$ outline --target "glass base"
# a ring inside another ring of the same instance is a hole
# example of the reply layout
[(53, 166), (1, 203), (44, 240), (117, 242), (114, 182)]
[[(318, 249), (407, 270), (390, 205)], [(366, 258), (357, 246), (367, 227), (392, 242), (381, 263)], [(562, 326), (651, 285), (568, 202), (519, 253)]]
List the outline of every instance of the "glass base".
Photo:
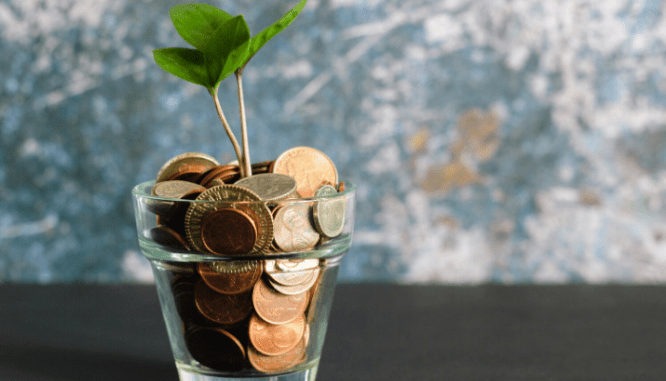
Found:
[(315, 363), (313, 366), (307, 369), (292, 373), (280, 375), (254, 376), (247, 376), (240, 378), (234, 378), (217, 376), (206, 374), (197, 373), (178, 367), (178, 372), (180, 381), (315, 381), (316, 375), (318, 368), (318, 363)]

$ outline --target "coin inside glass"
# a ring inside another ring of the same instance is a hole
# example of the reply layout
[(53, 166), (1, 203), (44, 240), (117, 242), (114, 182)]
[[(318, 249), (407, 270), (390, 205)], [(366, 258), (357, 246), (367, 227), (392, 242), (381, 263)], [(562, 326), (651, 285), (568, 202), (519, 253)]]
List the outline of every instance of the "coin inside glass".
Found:
[(225, 254), (232, 255), (245, 254), (251, 251), (255, 244), (257, 237), (257, 233), (255, 225), (252, 219), (245, 213), (237, 209), (229, 208), (222, 208), (213, 211), (205, 215), (201, 223), (201, 239), (206, 249), (212, 253), (221, 255)]
[(213, 289), (218, 292), (226, 294), (236, 294), (245, 292), (253, 288), (260, 278), (262, 273), (262, 264), (258, 261), (248, 261), (253, 264), (248, 271), (223, 273), (214, 271), (209, 264), (201, 262), (197, 266), (197, 270), (206, 284)]
[(229, 332), (221, 328), (212, 328), (196, 327), (187, 331), (185, 338), (188, 350), (193, 358), (203, 365), (219, 371), (237, 371), (243, 368), (245, 360), (245, 351), (240, 341)]

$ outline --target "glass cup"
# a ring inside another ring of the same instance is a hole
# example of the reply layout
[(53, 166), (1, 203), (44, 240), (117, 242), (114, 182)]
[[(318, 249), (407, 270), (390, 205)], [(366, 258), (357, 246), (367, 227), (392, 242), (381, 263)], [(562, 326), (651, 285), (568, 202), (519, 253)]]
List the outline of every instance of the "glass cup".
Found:
[[(351, 246), (355, 208), (355, 186), (345, 182), (345, 190), (331, 196), (307, 198), (292, 198), (274, 201), (220, 201), (161, 198), (150, 194), (155, 181), (138, 184), (132, 191), (140, 246), (143, 254), (150, 260), (163, 315), (180, 380), (215, 381), (244, 379), (271, 381), (315, 381), (324, 340), (340, 262)], [(261, 250), (251, 250), (246, 255), (241, 247), (217, 244), (227, 238), (241, 246), (245, 241), (237, 237), (246, 237), (261, 246)], [(251, 222), (237, 211), (247, 211), (251, 216), (251, 210), (261, 210), (271, 218)], [(235, 254), (220, 254), (218, 247), (224, 247)], [(194, 213), (195, 209), (206, 213)]]

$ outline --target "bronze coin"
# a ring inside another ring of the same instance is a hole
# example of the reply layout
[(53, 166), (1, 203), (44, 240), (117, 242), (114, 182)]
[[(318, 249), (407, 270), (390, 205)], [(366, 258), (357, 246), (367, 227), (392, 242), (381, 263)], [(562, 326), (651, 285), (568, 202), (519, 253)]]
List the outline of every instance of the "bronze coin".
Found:
[(191, 356), (201, 364), (210, 368), (220, 371), (236, 371), (240, 370), (244, 367), (245, 359), (245, 351), (240, 341), (229, 332), (219, 327), (194, 327), (187, 330), (185, 339), (188, 350)]
[(292, 321), (286, 324), (278, 325), (271, 324), (264, 321), (255, 314), (253, 314), (249, 323), (249, 337), (250, 341), (256, 350), (265, 355), (272, 356), (283, 354), (294, 348), (302, 338), (305, 330), (305, 319), (303, 315)]
[(199, 280), (194, 287), (194, 297), (197, 308), (204, 317), (214, 322), (225, 325), (232, 325), (242, 321), (253, 311), (252, 303), (251, 292), (231, 295), (219, 293), (210, 288), (203, 280)]
[(233, 169), (236, 168), (236, 171), (239, 171), (237, 166), (227, 165), (220, 165), (222, 166), (217, 166), (202, 174), (202, 176), (198, 182), (200, 185), (205, 186), (209, 183), (214, 179), (218, 177), (220, 174)]
[(200, 173), (219, 164), (213, 157), (202, 153), (190, 152), (176, 156), (165, 163), (159, 171), (157, 177), (157, 182), (165, 181), (186, 173), (191, 173), (195, 172)]
[(204, 216), (201, 223), (201, 240), (204, 246), (209, 252), (220, 255), (234, 255), (245, 254), (251, 251), (255, 244), (257, 237), (257, 232), (253, 221), (247, 214), (240, 210), (231, 208), (222, 208), (212, 211)]
[(270, 245), (273, 237), (273, 220), (270, 211), (264, 202), (260, 202), (259, 197), (251, 191), (244, 188), (226, 184), (207, 189), (197, 197), (197, 201), (220, 201), (216, 202), (194, 203), (188, 208), (184, 221), (186, 236), (195, 251), (204, 251), (205, 247), (201, 239), (201, 227), (203, 219), (207, 214), (226, 205), (230, 206), (236, 209), (240, 209), (249, 216), (255, 224), (257, 237), (253, 249), (245, 254), (260, 254), (265, 252)]
[(338, 192), (344, 192), (345, 190), (345, 183), (341, 181), (340, 180), (338, 187)]
[(183, 237), (174, 230), (164, 225), (159, 225), (149, 231), (152, 239), (157, 243), (163, 246), (179, 251), (190, 251), (191, 249), (189, 245)]
[(257, 370), (264, 373), (274, 373), (286, 371), (295, 365), (304, 357), (306, 350), (306, 344), (303, 338), (293, 349), (283, 354), (274, 356), (268, 356), (259, 352), (251, 345), (248, 346), (247, 355), (250, 364)]
[(223, 273), (217, 272), (207, 263), (200, 262), (197, 267), (198, 272), (209, 287), (220, 293), (227, 294), (237, 294), (245, 292), (253, 288), (262, 275), (263, 262), (251, 261), (254, 265), (251, 270), (242, 272)]
[(274, 324), (283, 324), (288, 323), (303, 315), (309, 301), (309, 296), (306, 292), (294, 295), (284, 295), (279, 293), (274, 290), (264, 281), (260, 281), (255, 284), (253, 291), (252, 299), (255, 311), (260, 318), (269, 323)]

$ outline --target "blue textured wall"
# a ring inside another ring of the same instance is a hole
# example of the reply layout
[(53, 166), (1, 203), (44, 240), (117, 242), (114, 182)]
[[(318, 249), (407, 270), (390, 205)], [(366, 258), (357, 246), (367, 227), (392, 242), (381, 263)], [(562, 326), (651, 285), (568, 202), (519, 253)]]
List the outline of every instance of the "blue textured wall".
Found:
[[(666, 280), (666, 15), (661, 1), (571, 0), (480, 0), (310, 0), (300, 17), (253, 59), (244, 74), (253, 161), (270, 160), (291, 146), (308, 145), (326, 152), (335, 162), (342, 177), (359, 184), (355, 242), (340, 275), (347, 280), (392, 280), (412, 282), (645, 282)], [(129, 1), (3, 0), (0, 9), (0, 280), (38, 282), (150, 280), (145, 261), (139, 255), (130, 195), (132, 185), (153, 178), (164, 161), (185, 151), (201, 151), (229, 161), (233, 154), (206, 90), (164, 73), (152, 60), (151, 49), (185, 45), (173, 28), (167, 14), (174, 1)], [(254, 33), (269, 25), (297, 1), (210, 1), (233, 14), (244, 14)], [(229, 119), (238, 127), (234, 80), (228, 79), (221, 86), (221, 101)]]

